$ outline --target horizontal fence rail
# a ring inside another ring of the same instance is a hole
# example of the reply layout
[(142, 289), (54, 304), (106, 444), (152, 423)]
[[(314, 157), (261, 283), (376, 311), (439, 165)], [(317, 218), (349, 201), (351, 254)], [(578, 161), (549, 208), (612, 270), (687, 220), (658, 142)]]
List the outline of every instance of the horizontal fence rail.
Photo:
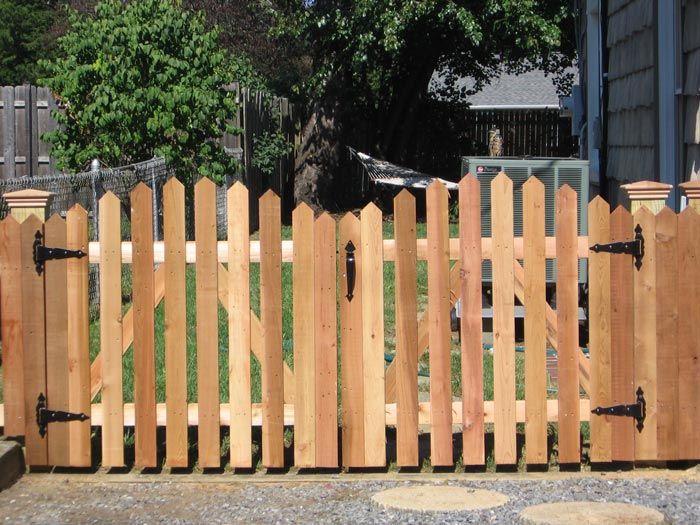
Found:
[[(479, 181), (468, 175), (459, 184), (458, 218), (450, 223), (447, 190), (437, 181), (426, 190), (427, 224), (416, 223), (416, 198), (404, 190), (394, 199), (393, 238), (387, 240), (382, 211), (373, 204), (335, 220), (302, 204), (293, 212), (291, 232), (283, 233), (280, 198), (270, 190), (258, 201), (259, 238), (250, 239), (248, 190), (238, 182), (227, 191), (227, 241), (217, 241), (216, 186), (206, 178), (196, 183), (194, 240), (186, 240), (184, 186), (173, 178), (163, 186), (164, 241), (153, 242), (153, 190), (140, 183), (130, 194), (130, 231), (123, 231), (121, 201), (109, 192), (99, 202), (99, 242), (88, 242), (88, 214), (77, 204), (62, 218), (56, 214), (44, 222), (33, 215), (20, 224), (10, 215), (0, 223), (0, 307), (2, 344), (3, 400), (0, 421), (6, 435), (25, 436), (28, 465), (123, 467), (128, 461), (125, 428), (133, 428), (134, 465), (143, 468), (159, 467), (163, 440), (165, 466), (219, 468), (226, 454), (233, 468), (297, 466), (311, 468), (417, 466), (421, 460), (419, 433), (429, 431), (431, 465), (452, 466), (461, 452), (463, 465), (484, 466), (491, 455), (497, 465), (549, 465), (555, 443), (559, 464), (580, 464), (582, 422), (590, 422), (591, 462), (700, 459), (700, 441), (692, 436), (692, 424), (700, 414), (700, 350), (697, 273), (700, 268), (700, 217), (691, 207), (682, 212), (611, 209), (599, 196), (588, 205), (588, 236), (577, 236), (577, 194), (566, 185), (557, 191), (554, 237), (545, 237), (544, 186), (534, 177), (523, 186), (523, 236), (513, 236), (513, 183), (503, 173), (491, 182), (492, 238), (481, 238)], [(86, 414), (90, 420), (48, 424), (44, 438), (35, 423), (37, 395), (46, 395), (48, 408)], [(493, 346), (484, 351), (482, 260), (494, 263), (491, 292)], [(47, 245), (85, 251), (87, 257), (46, 261), (40, 273), (33, 259), (37, 231)], [(645, 241), (639, 269), (631, 254), (589, 251), (590, 245), (632, 240), (638, 224)], [(588, 259), (587, 336), (580, 337), (578, 260)], [(90, 263), (100, 272), (100, 313), (90, 326), (87, 283)], [(644, 421), (606, 414), (609, 406), (634, 403), (641, 388), (646, 409)], [(548, 301), (545, 268), (548, 258), (557, 263), (556, 302)], [(454, 337), (449, 317), (459, 299), (461, 336)], [(557, 385), (548, 378), (548, 356), (555, 356)], [(91, 447), (90, 427), (100, 427), (101, 447)], [(395, 427), (396, 450), (387, 447), (387, 427)], [(524, 330), (516, 326), (515, 309), (524, 305)], [(493, 444), (486, 448), (483, 434), (493, 432)], [(518, 434), (524, 423), (524, 459)]]

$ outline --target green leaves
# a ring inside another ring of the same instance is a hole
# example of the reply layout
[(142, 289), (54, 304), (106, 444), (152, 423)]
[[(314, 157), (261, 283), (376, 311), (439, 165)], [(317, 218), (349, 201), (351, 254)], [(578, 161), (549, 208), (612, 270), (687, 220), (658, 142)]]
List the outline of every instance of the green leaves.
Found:
[(111, 165), (126, 164), (163, 154), (184, 180), (199, 172), (218, 180), (238, 169), (236, 161), (227, 155), (216, 141), (228, 128), (226, 120), (232, 118), (236, 110), (235, 95), (222, 87), (235, 80), (235, 67), (221, 67), (231, 62), (218, 46), (215, 32), (206, 30), (202, 14), (182, 10), (178, 0), (146, 0), (125, 3), (120, 0), (103, 0), (97, 5), (94, 17), (86, 18), (72, 12), (70, 30), (59, 41), (60, 57), (42, 64), (49, 73), (43, 82), (57, 94), (66, 107), (66, 111), (58, 117), (63, 129), (45, 134), (60, 168), (80, 169), (94, 156)]

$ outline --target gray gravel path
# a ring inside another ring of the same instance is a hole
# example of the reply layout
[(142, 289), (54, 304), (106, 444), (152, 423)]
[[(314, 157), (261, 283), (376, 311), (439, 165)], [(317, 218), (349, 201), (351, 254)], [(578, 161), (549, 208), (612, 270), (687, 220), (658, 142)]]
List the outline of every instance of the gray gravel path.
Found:
[[(640, 504), (655, 508), (664, 513), (672, 523), (700, 524), (700, 476), (676, 476), (674, 480), (634, 476), (575, 476), (568, 478), (540, 476), (534, 477), (491, 478), (429, 477), (399, 481), (392, 479), (344, 480), (324, 478), (310, 482), (238, 481), (225, 483), (218, 481), (178, 481), (171, 476), (159, 481), (155, 475), (151, 481), (109, 481), (119, 474), (95, 477), (86, 482), (69, 476), (55, 477), (28, 475), (0, 495), (0, 524), (149, 523), (422, 523), (515, 523), (520, 509), (538, 503), (573, 500), (613, 501)], [(421, 483), (454, 485), (500, 491), (511, 497), (507, 505), (478, 512), (442, 513), (418, 513), (383, 509), (372, 502), (371, 496), (378, 491), (400, 485)]]

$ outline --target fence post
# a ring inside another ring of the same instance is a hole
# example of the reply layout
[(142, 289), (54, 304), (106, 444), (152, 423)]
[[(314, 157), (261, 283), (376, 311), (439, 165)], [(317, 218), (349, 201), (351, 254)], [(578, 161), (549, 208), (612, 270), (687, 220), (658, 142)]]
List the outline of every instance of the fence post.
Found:
[(22, 223), (26, 218), (33, 214), (37, 216), (42, 222), (46, 220), (46, 216), (52, 199), (55, 194), (42, 190), (28, 189), (5, 193), (3, 196), (12, 215), (18, 223)]
[(655, 215), (663, 209), (667, 198), (673, 186), (669, 184), (651, 181), (640, 181), (621, 186), (630, 201), (630, 211), (633, 216), (641, 207), (646, 207)]
[(700, 181), (688, 181), (680, 184), (679, 186), (687, 198), (688, 202), (688, 206), (692, 208), (700, 215)]

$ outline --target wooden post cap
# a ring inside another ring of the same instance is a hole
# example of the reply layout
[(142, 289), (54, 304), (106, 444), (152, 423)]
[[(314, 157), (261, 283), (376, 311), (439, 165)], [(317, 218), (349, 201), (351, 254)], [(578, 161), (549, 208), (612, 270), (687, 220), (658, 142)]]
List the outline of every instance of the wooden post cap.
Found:
[(700, 180), (696, 181), (689, 181), (679, 184), (679, 186), (689, 200), (692, 199), (700, 199)]
[(644, 206), (656, 214), (665, 206), (665, 202), (673, 186), (670, 184), (651, 181), (640, 181), (620, 186), (625, 192), (630, 202), (630, 211), (634, 214), (640, 207)]
[(26, 189), (5, 193), (3, 196), (12, 215), (18, 222), (22, 222), (28, 217), (33, 214), (42, 220), (45, 220), (48, 209), (54, 194), (46, 191), (33, 189)]
[(669, 184), (651, 181), (640, 181), (638, 182), (622, 185), (621, 188), (627, 193), (628, 197), (631, 201), (638, 200), (666, 200), (673, 186)]
[(12, 209), (17, 208), (45, 208), (49, 205), (54, 194), (46, 191), (33, 189), (26, 189), (5, 193), (3, 196), (7, 204), (8, 208)]

